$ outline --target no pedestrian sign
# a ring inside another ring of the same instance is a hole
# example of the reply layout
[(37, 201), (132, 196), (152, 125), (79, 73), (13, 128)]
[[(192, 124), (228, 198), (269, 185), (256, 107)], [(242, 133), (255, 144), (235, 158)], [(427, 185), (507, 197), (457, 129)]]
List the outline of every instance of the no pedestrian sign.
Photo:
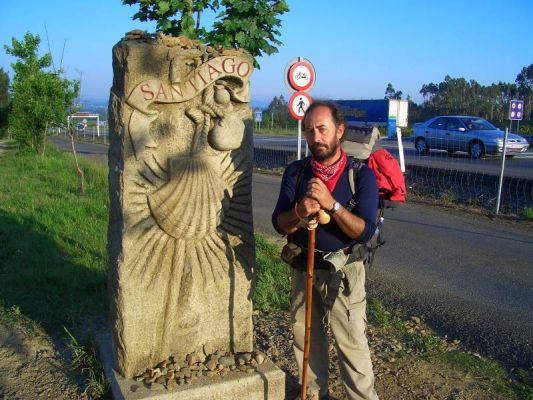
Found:
[(311, 89), (314, 84), (315, 80), (315, 72), (312, 64), (308, 61), (300, 58), (300, 61), (294, 62), (290, 67), (288, 73), (287, 79), (290, 86), (293, 90), (298, 91), (303, 91)]
[(294, 93), (291, 97), (288, 103), (289, 109), (290, 114), (297, 120), (303, 120), (304, 118), (305, 112), (312, 103), (313, 102), (311, 97), (308, 93), (301, 91)]
[(523, 100), (511, 100), (510, 104), (509, 113), (509, 120), (522, 120), (523, 118), (524, 104)]

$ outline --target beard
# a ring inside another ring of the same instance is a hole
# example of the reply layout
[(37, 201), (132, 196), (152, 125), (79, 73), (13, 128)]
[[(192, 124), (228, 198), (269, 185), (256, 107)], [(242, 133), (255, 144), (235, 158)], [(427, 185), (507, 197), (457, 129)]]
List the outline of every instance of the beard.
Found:
[(339, 146), (340, 142), (338, 141), (334, 141), (328, 144), (320, 143), (321, 144), (315, 143), (310, 147), (310, 151), (312, 155), (315, 160), (322, 163), (330, 158), (335, 155)]

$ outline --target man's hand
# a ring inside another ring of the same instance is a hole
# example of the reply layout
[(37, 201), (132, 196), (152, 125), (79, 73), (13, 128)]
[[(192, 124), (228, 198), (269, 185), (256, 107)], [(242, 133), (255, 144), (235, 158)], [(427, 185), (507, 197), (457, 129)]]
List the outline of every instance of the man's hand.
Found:
[(331, 210), (335, 200), (328, 189), (325, 185), (320, 179), (315, 177), (309, 180), (307, 190), (306, 196), (314, 200), (318, 203), (319, 207), (327, 211)]
[(311, 217), (319, 212), (321, 207), (318, 201), (306, 195), (297, 203), (296, 207), (296, 211), (299, 217), (304, 218)]

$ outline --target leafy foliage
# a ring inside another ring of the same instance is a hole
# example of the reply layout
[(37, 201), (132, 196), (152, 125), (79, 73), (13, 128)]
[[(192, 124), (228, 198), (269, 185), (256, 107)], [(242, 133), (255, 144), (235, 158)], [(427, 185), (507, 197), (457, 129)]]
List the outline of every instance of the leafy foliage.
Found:
[(290, 116), (288, 108), (288, 103), (282, 95), (274, 97), (265, 111), (265, 115), (264, 118), (266, 127), (268, 126), (270, 121), (270, 128), (273, 129), (274, 127), (281, 128), (285, 128), (294, 126), (295, 120)]
[(531, 64), (527, 67), (523, 67), (521, 71), (517, 76), (515, 81), (517, 85), (517, 89), (521, 97), (521, 98), (525, 100), (525, 111), (525, 117), (529, 119), (533, 119), (533, 64)]
[(9, 87), (9, 77), (7, 73), (0, 67), (0, 138), (4, 136), (7, 130), (7, 126), (9, 107), (9, 95), (8, 91)]
[[(282, 44), (278, 39), (280, 33), (277, 28), (282, 24), (278, 17), (289, 10), (286, 0), (127, 0), (123, 0), (123, 4), (130, 5), (139, 4), (139, 11), (132, 17), (141, 21), (157, 20), (157, 29), (174, 36), (183, 35), (193, 39), (203, 40), (212, 45), (220, 45), (227, 48), (241, 48), (247, 50), (254, 58), (255, 67), (259, 67), (256, 58), (264, 54), (269, 55), (277, 52), (277, 46)], [(218, 12), (217, 19), (213, 24), (213, 29), (209, 32), (204, 28), (200, 26), (200, 16), (206, 10)], [(181, 14), (179, 18), (174, 18), (177, 14)]]
[(388, 84), (385, 91), (385, 99), (398, 99), (398, 100), (402, 99), (403, 92), (401, 91), (396, 91), (393, 86), (392, 83), (388, 83)]
[(46, 129), (62, 124), (66, 121), (68, 110), (79, 93), (79, 82), (66, 79), (62, 77), (62, 71), (46, 71), (52, 64), (52, 55), (48, 53), (41, 57), (38, 56), (38, 49), (40, 42), (40, 37), (27, 32), (22, 41), (12, 38), (12, 47), (4, 46), (7, 53), (19, 59), (12, 65), (14, 73), (12, 88), (12, 107), (9, 117), (9, 126), (14, 138), (21, 147), (34, 149), (38, 154), (44, 154)]

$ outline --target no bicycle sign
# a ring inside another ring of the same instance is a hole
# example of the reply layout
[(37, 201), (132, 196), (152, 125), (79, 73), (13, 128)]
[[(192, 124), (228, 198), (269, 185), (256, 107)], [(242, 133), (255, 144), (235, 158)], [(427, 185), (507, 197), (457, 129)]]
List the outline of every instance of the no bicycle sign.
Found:
[(314, 68), (311, 62), (301, 57), (299, 57), (291, 61), (288, 64), (285, 71), (286, 77), (286, 82), (292, 91), (303, 91), (310, 90), (314, 85), (316, 76)]

